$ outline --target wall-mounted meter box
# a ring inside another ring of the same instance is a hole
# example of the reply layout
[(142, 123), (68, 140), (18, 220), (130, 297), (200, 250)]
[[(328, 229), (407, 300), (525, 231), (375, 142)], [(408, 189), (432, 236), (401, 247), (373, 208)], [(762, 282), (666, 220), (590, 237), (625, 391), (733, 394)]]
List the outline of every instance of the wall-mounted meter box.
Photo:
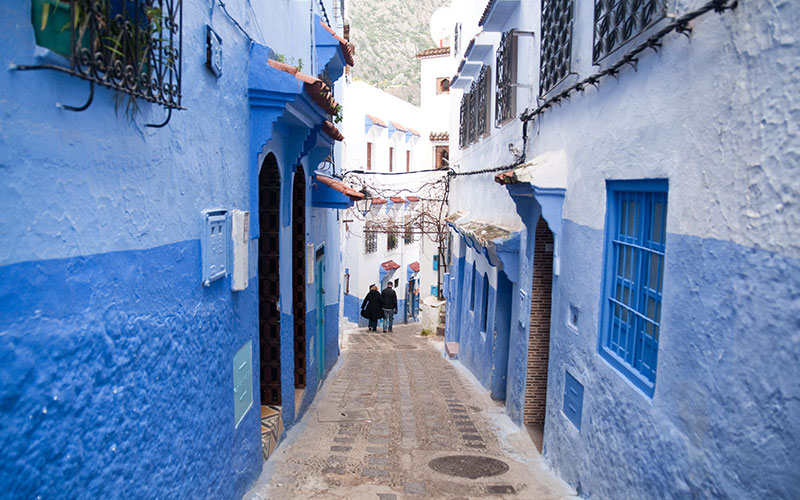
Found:
[(314, 272), (315, 270), (315, 251), (313, 243), (307, 243), (306, 252), (306, 259), (307, 271), (306, 269), (307, 284), (313, 284), (315, 280)]
[(227, 276), (228, 246), (228, 236), (226, 210), (208, 210), (203, 213), (203, 231), (201, 240), (202, 254), (202, 282), (204, 286), (209, 286), (213, 281)]
[(248, 285), (249, 259), (249, 211), (233, 210), (231, 214), (232, 271), (232, 291), (241, 291), (246, 289)]

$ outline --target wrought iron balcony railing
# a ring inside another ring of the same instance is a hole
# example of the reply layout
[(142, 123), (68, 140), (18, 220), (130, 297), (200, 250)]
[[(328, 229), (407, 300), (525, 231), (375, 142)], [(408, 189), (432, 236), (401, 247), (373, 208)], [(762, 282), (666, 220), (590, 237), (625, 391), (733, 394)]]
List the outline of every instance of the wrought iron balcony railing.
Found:
[(162, 126), (166, 124), (173, 109), (182, 109), (181, 96), (182, 0), (61, 0), (57, 2), (35, 0), (33, 8), (47, 9), (45, 19), (58, 8), (69, 10), (66, 24), (60, 26), (55, 22), (43, 22), (37, 27), (37, 40), (41, 31), (69, 32), (69, 44), (62, 47), (47, 47), (69, 58), (68, 66), (53, 64), (15, 66), (17, 70), (50, 69), (64, 72), (90, 82), (90, 95), (83, 107), (63, 106), (66, 110), (81, 111), (89, 107), (93, 97), (95, 83), (128, 95), (135, 107), (137, 98), (166, 107), (169, 112), (166, 122), (155, 126)]

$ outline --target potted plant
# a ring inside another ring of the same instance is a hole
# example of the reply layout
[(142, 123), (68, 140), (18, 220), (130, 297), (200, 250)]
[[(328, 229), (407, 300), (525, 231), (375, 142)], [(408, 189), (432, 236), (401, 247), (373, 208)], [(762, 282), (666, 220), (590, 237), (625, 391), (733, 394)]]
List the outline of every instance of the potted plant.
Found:
[(37, 45), (44, 47), (54, 52), (69, 58), (71, 53), (70, 6), (71, 0), (32, 0), (32, 9), (31, 16)]

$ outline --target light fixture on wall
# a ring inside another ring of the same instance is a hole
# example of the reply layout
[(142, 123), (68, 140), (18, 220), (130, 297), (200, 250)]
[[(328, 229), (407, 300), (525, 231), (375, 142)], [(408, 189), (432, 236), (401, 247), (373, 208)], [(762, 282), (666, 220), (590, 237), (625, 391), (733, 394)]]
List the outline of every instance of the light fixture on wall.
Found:
[(365, 217), (369, 212), (372, 206), (372, 197), (365, 187), (364, 189), (360, 190), (363, 195), (364, 193), (364, 198), (355, 201), (354, 204), (356, 209), (362, 213)]

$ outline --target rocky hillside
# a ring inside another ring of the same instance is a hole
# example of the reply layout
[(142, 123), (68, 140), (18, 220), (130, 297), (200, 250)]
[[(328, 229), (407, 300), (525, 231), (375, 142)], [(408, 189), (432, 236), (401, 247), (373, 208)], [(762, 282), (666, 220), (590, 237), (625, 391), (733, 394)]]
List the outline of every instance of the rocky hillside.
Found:
[(352, 72), (353, 78), (367, 82), (403, 99), (418, 105), (420, 100), (419, 87), (420, 70), (418, 59), (414, 56), (419, 51), (434, 46), (430, 36), (429, 24), (432, 13), (439, 7), (449, 5), (449, 0), (349, 0), (346, 15), (351, 28), (350, 38), (356, 47), (356, 64)]

